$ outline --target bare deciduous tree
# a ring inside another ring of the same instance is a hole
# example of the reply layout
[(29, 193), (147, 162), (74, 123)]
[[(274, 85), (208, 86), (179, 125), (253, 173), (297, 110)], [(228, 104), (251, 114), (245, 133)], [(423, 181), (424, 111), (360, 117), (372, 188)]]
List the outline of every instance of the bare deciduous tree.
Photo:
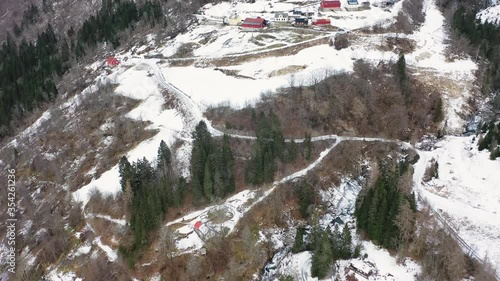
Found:
[(176, 250), (176, 243), (175, 239), (174, 234), (169, 227), (165, 226), (163, 226), (160, 231), (159, 246), (160, 255), (164, 257), (168, 257), (171, 261), (173, 258), (173, 256)]
[(200, 260), (197, 256), (193, 255), (192, 255), (188, 261), (186, 270), (188, 274), (187, 275), (186, 277), (187, 281), (192, 281), (201, 280), (203, 279), (201, 275), (203, 274), (203, 270), (202, 265)]
[(410, 241), (413, 239), (415, 231), (415, 214), (411, 208), (407, 200), (404, 200), (400, 208), (399, 214), (397, 215), (395, 223), (398, 227), (400, 231), (400, 238), (402, 243), (402, 247), (404, 248), (408, 247)]

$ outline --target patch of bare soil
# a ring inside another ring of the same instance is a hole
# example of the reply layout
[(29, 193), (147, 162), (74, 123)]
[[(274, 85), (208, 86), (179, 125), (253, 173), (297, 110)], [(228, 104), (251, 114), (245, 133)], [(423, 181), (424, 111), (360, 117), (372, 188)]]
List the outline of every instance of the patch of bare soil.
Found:
[(307, 48), (315, 46), (324, 44), (328, 44), (328, 38), (319, 38), (316, 40), (310, 41), (295, 45), (265, 52), (256, 54), (250, 54), (232, 57), (228, 57), (220, 59), (215, 59), (210, 62), (217, 67), (225, 66), (236, 65), (251, 61), (268, 57), (275, 57), (295, 55), (300, 51)]
[(284, 68), (277, 70), (273, 71), (270, 73), (269, 73), (268, 77), (281, 76), (288, 74), (297, 72), (306, 68), (308, 66), (302, 65), (291, 65)]
[(397, 54), (406, 54), (411, 53), (415, 50), (416, 46), (416, 41), (412, 39), (407, 38), (387, 37), (385, 39), (385, 44), (381, 46), (379, 44), (376, 48), (382, 51), (391, 51)]
[(221, 67), (238, 65), (247, 62), (268, 57), (276, 57), (293, 55), (304, 49), (315, 46), (324, 44), (328, 44), (329, 40), (328, 38), (318, 38), (318, 39), (286, 47), (278, 46), (270, 46), (265, 48), (273, 48), (268, 51), (264, 50), (260, 51), (262, 52), (237, 55), (230, 55), (220, 58), (183, 58), (179, 59), (173, 58), (165, 60), (172, 66), (188, 66), (193, 64), (204, 65), (209, 65), (217, 67)]
[[(465, 75), (462, 77), (456, 77), (448, 76), (426, 69), (419, 69), (419, 74), (414, 77), (426, 87), (427, 91), (439, 92), (443, 99), (445, 114), (445, 120), (454, 120), (451, 122), (455, 123), (459, 120), (467, 120), (469, 115), (479, 110), (479, 102), (477, 99), (480, 95), (480, 89), (476, 84), (473, 76)], [(449, 133), (461, 133), (464, 128), (452, 128), (447, 126), (449, 122), (445, 122), (444, 129)]]

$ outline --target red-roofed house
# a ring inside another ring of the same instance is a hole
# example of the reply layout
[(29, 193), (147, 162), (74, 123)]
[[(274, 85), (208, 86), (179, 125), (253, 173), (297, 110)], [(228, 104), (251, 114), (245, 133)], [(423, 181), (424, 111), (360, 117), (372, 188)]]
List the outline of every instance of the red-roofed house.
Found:
[(202, 222), (201, 221), (197, 221), (196, 223), (195, 221), (194, 228), (197, 230), (199, 230), (200, 226), (201, 228)]
[(109, 57), (107, 60), (107, 65), (111, 67), (114, 67), (120, 64), (119, 60), (117, 58), (113, 57)]
[(246, 18), (243, 22), (241, 26), (242, 30), (245, 31), (258, 31), (264, 28), (265, 26), (265, 20), (262, 18), (258, 17), (256, 18)]
[(337, 0), (323, 0), (320, 5), (320, 10), (325, 11), (337, 11), (341, 9), (341, 2)]
[(329, 19), (318, 19), (312, 23), (314, 24), (312, 25), (331, 25), (331, 20)]

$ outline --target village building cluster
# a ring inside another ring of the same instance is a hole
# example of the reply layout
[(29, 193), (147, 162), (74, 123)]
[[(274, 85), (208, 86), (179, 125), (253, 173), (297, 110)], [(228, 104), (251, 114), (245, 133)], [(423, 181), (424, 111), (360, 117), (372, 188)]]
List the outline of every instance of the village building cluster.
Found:
[[(348, 0), (344, 1), (336, 0), (324, 0), (294, 8), (288, 11), (277, 11), (273, 12), (273, 3), (269, 0), (268, 6), (272, 13), (255, 17), (245, 17), (239, 14), (233, 8), (230, 13), (222, 19), (223, 24), (233, 26), (240, 26), (242, 31), (259, 31), (269, 26), (275, 25), (278, 26), (311, 27), (316, 27), (327, 28), (332, 26), (330, 17), (335, 17), (334, 12), (353, 12), (367, 10), (371, 8), (369, 0)], [(394, 4), (397, 0), (388, 0), (382, 4), (389, 7)], [(206, 8), (202, 8), (198, 13), (203, 15)], [(234, 8), (238, 2), (233, 2), (232, 7)]]

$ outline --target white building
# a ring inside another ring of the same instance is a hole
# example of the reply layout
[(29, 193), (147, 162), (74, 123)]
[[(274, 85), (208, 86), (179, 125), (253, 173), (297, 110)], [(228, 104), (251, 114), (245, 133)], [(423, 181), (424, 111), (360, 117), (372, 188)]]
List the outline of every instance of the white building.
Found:
[(288, 14), (283, 12), (278, 12), (274, 14), (274, 21), (277, 22), (287, 22), (288, 20)]

